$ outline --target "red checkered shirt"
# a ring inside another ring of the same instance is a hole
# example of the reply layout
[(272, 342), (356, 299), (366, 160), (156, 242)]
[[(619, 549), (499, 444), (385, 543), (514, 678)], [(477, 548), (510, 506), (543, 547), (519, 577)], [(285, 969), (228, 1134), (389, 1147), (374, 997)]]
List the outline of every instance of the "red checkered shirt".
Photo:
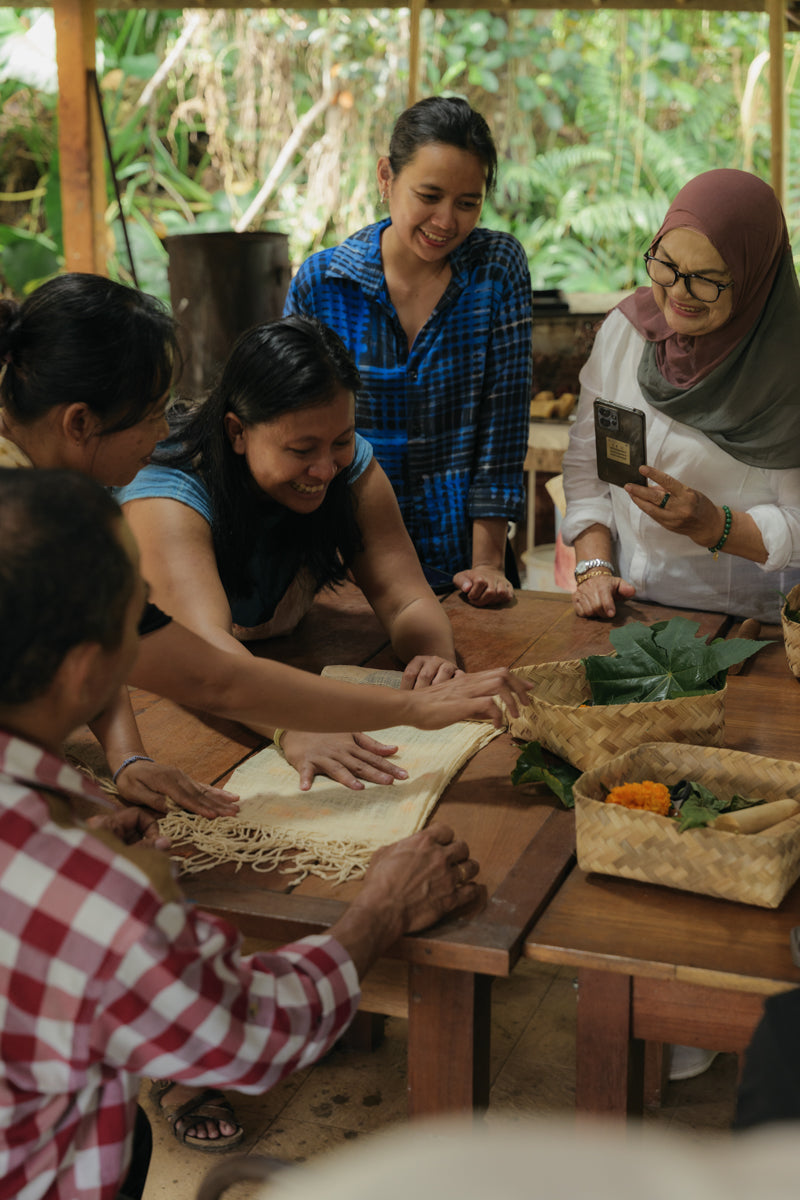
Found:
[(165, 855), (89, 831), (70, 809), (70, 796), (103, 800), (100, 792), (62, 760), (27, 742), (0, 732), (0, 1113), (0, 1200), (113, 1200), (128, 1164), (140, 1075), (260, 1093), (291, 1072), (314, 1061), (333, 1044), (356, 1012), (360, 992), (354, 964), (339, 943), (329, 936), (308, 937), (274, 953), (240, 957), (236, 930), (222, 920), (198, 911), (182, 898)]

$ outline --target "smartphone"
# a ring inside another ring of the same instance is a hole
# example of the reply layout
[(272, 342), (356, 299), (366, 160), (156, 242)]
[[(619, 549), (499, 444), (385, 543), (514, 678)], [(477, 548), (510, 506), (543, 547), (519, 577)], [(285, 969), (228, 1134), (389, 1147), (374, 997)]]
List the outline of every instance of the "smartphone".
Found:
[(620, 486), (630, 483), (645, 485), (647, 481), (639, 474), (638, 467), (646, 464), (645, 416), (642, 410), (626, 407), (597, 397), (594, 402), (594, 421), (598, 477), (603, 481)]

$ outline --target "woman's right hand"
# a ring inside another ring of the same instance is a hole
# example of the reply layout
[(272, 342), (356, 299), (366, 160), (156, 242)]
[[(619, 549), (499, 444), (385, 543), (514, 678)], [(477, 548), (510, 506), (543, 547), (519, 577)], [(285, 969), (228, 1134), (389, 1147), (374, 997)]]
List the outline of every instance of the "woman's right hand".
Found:
[[(502, 728), (510, 717), (516, 717), (527, 703), (532, 684), (515, 675), (507, 668), (493, 668), (478, 672), (462, 674), (448, 681), (423, 689), (399, 693), (408, 699), (404, 723), (423, 729), (437, 729), (467, 719), (490, 721), (498, 728)], [(504, 708), (498, 704), (498, 700), (502, 701)]]
[(577, 614), (584, 618), (605, 617), (612, 618), (616, 612), (615, 597), (624, 600), (632, 598), (635, 593), (635, 587), (620, 577), (607, 574), (591, 575), (578, 585), (573, 595), (573, 603)]
[(324, 775), (354, 790), (364, 789), (363, 780), (379, 784), (389, 784), (409, 777), (402, 767), (384, 760), (397, 752), (398, 747), (380, 743), (365, 733), (325, 734), (288, 730), (281, 737), (281, 747), (285, 758), (298, 772), (300, 790), (309, 790), (316, 775)]

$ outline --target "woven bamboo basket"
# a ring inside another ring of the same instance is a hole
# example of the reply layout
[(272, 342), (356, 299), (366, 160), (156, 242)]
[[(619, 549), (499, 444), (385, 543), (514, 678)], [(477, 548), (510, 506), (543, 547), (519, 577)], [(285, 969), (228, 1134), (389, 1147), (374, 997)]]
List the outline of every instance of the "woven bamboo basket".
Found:
[[(790, 669), (796, 677), (800, 677), (800, 623), (788, 620), (781, 609), (781, 619), (786, 655)], [(787, 597), (787, 602), (790, 608), (800, 608), (800, 584), (792, 588)]]
[(618, 876), (775, 909), (800, 875), (800, 813), (760, 834), (737, 834), (706, 827), (679, 833), (675, 820), (602, 802), (607, 791), (617, 784), (651, 779), (671, 785), (682, 779), (695, 780), (726, 799), (738, 794), (773, 800), (785, 798), (800, 799), (800, 768), (798, 764), (715, 747), (648, 742), (582, 775), (574, 787), (578, 865), (585, 871)]
[(644, 742), (688, 742), (720, 746), (724, 739), (724, 710), (726, 687), (712, 693), (675, 699), (615, 705), (580, 706), (592, 698), (582, 660), (568, 660), (515, 669), (514, 673), (534, 684), (528, 703), (518, 717), (509, 721), (509, 731), (515, 738), (537, 741), (581, 770), (590, 770), (600, 763)]

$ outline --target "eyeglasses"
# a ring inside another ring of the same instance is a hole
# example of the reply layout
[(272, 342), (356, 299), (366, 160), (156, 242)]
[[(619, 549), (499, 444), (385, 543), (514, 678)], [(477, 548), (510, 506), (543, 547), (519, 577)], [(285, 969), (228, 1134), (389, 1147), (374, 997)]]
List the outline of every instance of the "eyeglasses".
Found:
[(657, 285), (667, 288), (674, 286), (680, 278), (684, 280), (687, 292), (692, 297), (704, 303), (715, 303), (722, 292), (733, 285), (733, 281), (721, 284), (697, 274), (680, 272), (676, 268), (648, 253), (643, 254), (648, 275)]

